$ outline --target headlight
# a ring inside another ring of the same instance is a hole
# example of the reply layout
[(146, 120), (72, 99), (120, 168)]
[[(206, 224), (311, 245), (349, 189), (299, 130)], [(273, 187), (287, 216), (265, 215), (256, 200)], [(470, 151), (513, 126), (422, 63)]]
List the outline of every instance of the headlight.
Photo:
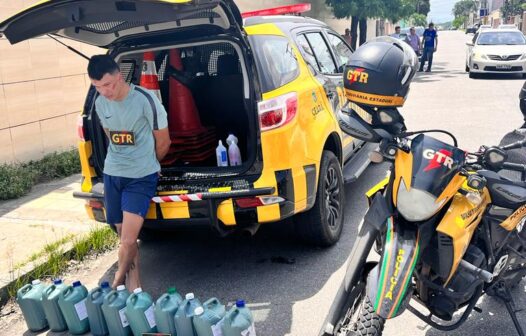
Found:
[(473, 54), (473, 58), (478, 59), (483, 59), (487, 60), (488, 58), (485, 54), (481, 54), (481, 53), (476, 52)]
[(428, 192), (412, 188), (409, 192), (406, 188), (404, 180), (402, 179), (398, 190), (397, 199), (397, 207), (400, 214), (407, 220), (413, 222), (427, 220), (441, 207), (445, 200), (444, 200), (436, 204), (437, 197), (428, 193)]
[(521, 58), (521, 60), (522, 60), (526, 59), (526, 54), (523, 54)]

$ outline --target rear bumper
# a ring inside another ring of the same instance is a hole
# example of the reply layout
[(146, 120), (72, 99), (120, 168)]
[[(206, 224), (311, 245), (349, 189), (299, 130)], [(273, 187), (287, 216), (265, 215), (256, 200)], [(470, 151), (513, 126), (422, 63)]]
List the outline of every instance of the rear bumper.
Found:
[[(293, 200), (285, 199), (278, 203), (248, 208), (242, 208), (237, 205), (235, 199), (263, 196), (272, 196), (275, 192), (275, 187), (263, 187), (250, 189), (219, 192), (209, 192), (191, 195), (163, 195), (153, 199), (144, 222), (145, 227), (168, 230), (180, 227), (205, 226), (212, 227), (221, 234), (226, 234), (237, 229), (241, 229), (261, 223), (277, 221), (292, 216), (295, 208)], [(83, 192), (74, 192), (73, 197), (87, 200), (86, 209), (92, 219), (102, 222), (106, 222), (104, 206), (104, 195), (99, 193)], [(169, 197), (182, 200), (176, 201), (169, 201)], [(194, 200), (197, 195), (201, 198)]]

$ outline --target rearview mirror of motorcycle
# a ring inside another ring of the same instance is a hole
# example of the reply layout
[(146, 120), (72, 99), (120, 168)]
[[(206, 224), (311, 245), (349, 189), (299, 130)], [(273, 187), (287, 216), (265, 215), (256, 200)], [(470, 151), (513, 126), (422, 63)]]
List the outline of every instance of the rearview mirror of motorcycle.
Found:
[(501, 167), (506, 160), (507, 159), (507, 155), (505, 151), (500, 148), (496, 147), (490, 147), (485, 151), (484, 156), (484, 162), (490, 166), (497, 169)]
[(383, 139), (373, 128), (373, 127), (364, 120), (354, 110), (350, 109), (344, 109), (339, 112), (339, 124), (342, 131), (347, 134), (355, 138), (368, 142), (378, 143)]

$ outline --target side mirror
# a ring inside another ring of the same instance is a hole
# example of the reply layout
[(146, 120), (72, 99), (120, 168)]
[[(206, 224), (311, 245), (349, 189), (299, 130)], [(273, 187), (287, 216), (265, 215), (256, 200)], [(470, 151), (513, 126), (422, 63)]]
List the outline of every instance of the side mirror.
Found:
[(373, 127), (360, 117), (355, 111), (351, 109), (347, 109), (347, 110), (339, 112), (339, 124), (342, 131), (347, 134), (362, 141), (378, 143), (383, 139), (373, 128)]
[(471, 42), (466, 42), (466, 45), (468, 46), (472, 46), (475, 45)]

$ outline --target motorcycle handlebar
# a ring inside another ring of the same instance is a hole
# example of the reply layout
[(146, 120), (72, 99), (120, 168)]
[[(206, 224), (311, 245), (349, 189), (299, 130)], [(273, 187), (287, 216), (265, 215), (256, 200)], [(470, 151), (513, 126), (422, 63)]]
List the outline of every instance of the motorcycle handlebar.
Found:
[(518, 149), (524, 147), (526, 144), (526, 139), (519, 141), (503, 146), (499, 147), (503, 150), (505, 150)]
[(526, 172), (526, 165), (522, 164), (512, 163), (508, 162), (504, 162), (506, 163), (503, 163), (502, 168), (505, 169), (522, 172)]

